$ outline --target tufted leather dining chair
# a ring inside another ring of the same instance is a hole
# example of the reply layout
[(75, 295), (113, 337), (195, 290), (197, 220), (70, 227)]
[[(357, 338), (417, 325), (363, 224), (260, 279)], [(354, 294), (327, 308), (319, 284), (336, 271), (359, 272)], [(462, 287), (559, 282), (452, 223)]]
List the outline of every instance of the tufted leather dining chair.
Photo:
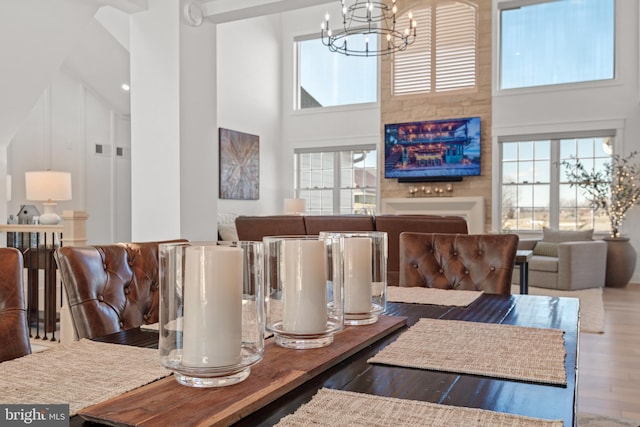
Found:
[(159, 314), (159, 272), (158, 255), (159, 245), (166, 242), (144, 242), (89, 246), (69, 246), (58, 248), (54, 254), (58, 267), (61, 279), (67, 293), (70, 312), (78, 338), (91, 338), (158, 322)]
[(26, 319), (26, 313), (23, 284), (23, 258), (21, 252), (14, 248), (0, 248), (0, 362), (6, 361), (27, 355), (31, 353), (28, 325)]
[(519, 238), (514, 234), (492, 234), (470, 235), (459, 234), (413, 233), (405, 232), (400, 234), (400, 286), (411, 287), (417, 286), (446, 289), (483, 291), (487, 293), (508, 295), (511, 291), (511, 280)]

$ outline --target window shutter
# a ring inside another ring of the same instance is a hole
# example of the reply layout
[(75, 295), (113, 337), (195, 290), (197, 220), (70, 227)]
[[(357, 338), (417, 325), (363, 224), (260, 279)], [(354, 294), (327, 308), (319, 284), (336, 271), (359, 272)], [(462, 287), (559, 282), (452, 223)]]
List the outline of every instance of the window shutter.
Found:
[[(406, 50), (394, 53), (393, 74), (393, 94), (398, 95), (414, 93), (427, 93), (431, 91), (431, 8), (427, 8), (414, 11), (413, 16), (417, 23), (417, 30), (418, 34), (415, 41), (412, 45), (408, 46)], [(409, 26), (408, 14), (404, 14), (397, 20), (396, 28), (403, 29)]]
[(475, 87), (476, 83), (476, 48), (477, 30), (476, 7), (466, 4), (456, 2), (439, 5), (436, 11), (436, 43), (435, 43), (436, 92), (440, 92)]
[[(449, 91), (476, 87), (477, 22), (477, 6), (467, 3), (453, 1), (413, 11), (413, 15), (417, 22), (418, 34), (414, 43), (404, 51), (395, 52), (393, 62), (393, 95), (414, 94)], [(408, 13), (404, 13), (397, 21), (396, 28), (402, 29), (408, 26)]]

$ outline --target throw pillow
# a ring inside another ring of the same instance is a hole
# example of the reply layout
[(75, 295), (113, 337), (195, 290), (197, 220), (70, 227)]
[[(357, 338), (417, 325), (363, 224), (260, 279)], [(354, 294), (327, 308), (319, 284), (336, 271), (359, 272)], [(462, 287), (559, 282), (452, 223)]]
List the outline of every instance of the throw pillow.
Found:
[(549, 228), (543, 227), (543, 242), (558, 243), (573, 241), (588, 241), (592, 240), (593, 236), (593, 229), (578, 231), (566, 231), (554, 230)]
[(235, 224), (218, 224), (218, 232), (220, 236), (223, 241), (237, 241), (238, 237), (236, 228)]
[(537, 242), (533, 250), (533, 254), (535, 255), (551, 257), (558, 257), (558, 243), (552, 243), (541, 241)]

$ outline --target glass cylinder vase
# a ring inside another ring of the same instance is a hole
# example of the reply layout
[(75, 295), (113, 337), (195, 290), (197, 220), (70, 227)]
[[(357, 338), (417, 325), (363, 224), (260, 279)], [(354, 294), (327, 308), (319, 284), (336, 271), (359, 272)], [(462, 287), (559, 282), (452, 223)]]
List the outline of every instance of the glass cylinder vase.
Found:
[(273, 333), (277, 344), (284, 347), (298, 349), (307, 349), (323, 347), (332, 344), (335, 333), (341, 331), (344, 326), (342, 307), (342, 280), (339, 274), (342, 269), (331, 266), (331, 254), (340, 250), (337, 239), (321, 239), (317, 236), (273, 236), (264, 238), (266, 263), (265, 274), (267, 283), (266, 300), (266, 328)]
[(337, 240), (341, 251), (333, 258), (342, 256), (342, 260), (334, 260), (333, 264), (342, 267), (341, 277), (343, 282), (344, 296), (344, 325), (365, 325), (377, 322), (379, 315), (386, 311), (387, 277), (387, 260), (388, 248), (386, 232), (320, 232), (320, 238)]
[(240, 383), (249, 376), (251, 366), (262, 360), (264, 349), (264, 263), (263, 246), (261, 242), (226, 242), (223, 246), (217, 242), (166, 243), (159, 247), (160, 267), (160, 301), (159, 350), (161, 364), (174, 372), (175, 379), (181, 384), (194, 387), (220, 387)]

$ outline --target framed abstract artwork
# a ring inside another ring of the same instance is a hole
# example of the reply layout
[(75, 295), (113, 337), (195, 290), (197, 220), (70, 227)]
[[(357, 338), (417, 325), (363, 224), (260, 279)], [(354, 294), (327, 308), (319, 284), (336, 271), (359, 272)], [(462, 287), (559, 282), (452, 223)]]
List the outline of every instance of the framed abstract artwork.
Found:
[(259, 140), (258, 136), (237, 131), (219, 128), (219, 156), (220, 188), (219, 195), (220, 199), (253, 200), (259, 199)]

